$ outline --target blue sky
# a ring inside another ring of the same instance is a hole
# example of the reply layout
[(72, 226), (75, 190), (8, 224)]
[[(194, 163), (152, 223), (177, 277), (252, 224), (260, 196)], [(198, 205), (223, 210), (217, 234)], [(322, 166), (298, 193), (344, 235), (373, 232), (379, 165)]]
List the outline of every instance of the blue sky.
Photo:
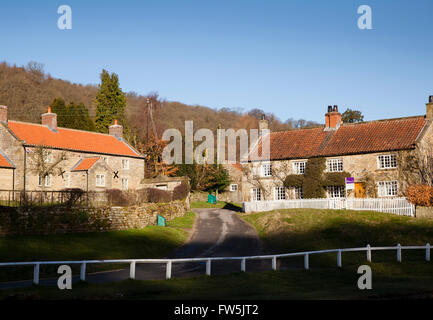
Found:
[[(433, 0), (406, 1), (390, 0), (373, 1), (331, 0), (326, 1), (226, 0), (79, 1), (75, 0), (49, 1), (2, 1), (0, 5), (0, 59), (12, 64), (23, 65), (32, 60), (44, 63), (46, 71), (54, 77), (85, 84), (97, 84), (102, 68), (118, 73), (122, 90), (145, 94), (151, 91), (158, 91), (161, 97), (190, 104), (198, 104), (216, 108), (226, 107), (247, 110), (257, 107), (276, 114), (280, 119), (301, 118), (323, 122), (327, 105), (338, 105), (342, 112), (348, 107), (361, 110), (368, 120), (424, 114), (428, 95), (433, 95)], [(58, 30), (57, 25), (57, 8), (65, 3), (72, 8), (72, 30)], [(357, 26), (358, 17), (357, 8), (364, 3), (372, 8), (373, 30), (360, 30)]]

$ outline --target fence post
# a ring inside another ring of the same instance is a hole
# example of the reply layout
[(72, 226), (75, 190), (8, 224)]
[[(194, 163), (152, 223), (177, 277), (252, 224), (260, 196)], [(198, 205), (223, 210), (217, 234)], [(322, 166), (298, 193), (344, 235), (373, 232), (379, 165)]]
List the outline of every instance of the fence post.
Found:
[(135, 279), (136, 263), (135, 261), (134, 261), (130, 263), (130, 279), (134, 279), (133, 280)]
[(428, 242), (426, 245), (426, 261), (430, 261), (430, 245)]
[(337, 253), (337, 263), (338, 267), (340, 267), (341, 269), (342, 265), (342, 254), (341, 250), (338, 250)]
[(206, 275), (210, 276), (211, 274), (211, 261), (209, 258), (206, 262)]
[(171, 259), (170, 261), (167, 262), (166, 271), (166, 279), (171, 279), (172, 263)]
[(272, 268), (273, 270), (277, 270), (277, 263), (276, 256), (273, 256), (272, 261)]
[(241, 271), (244, 272), (246, 271), (246, 260), (244, 257), (241, 261)]
[(308, 253), (304, 255), (304, 266), (305, 270), (308, 270), (309, 268), (309, 255)]
[(85, 281), (86, 267), (86, 263), (82, 263), (80, 269), (80, 279), (81, 281)]
[(40, 284), (39, 283), (39, 278), (40, 266), (38, 263), (34, 265), (34, 270), (33, 283), (36, 285)]
[(401, 245), (399, 244), (397, 244), (397, 261), (400, 262), (401, 262)]
[(370, 262), (371, 262), (371, 248), (369, 244), (367, 244), (367, 261)]

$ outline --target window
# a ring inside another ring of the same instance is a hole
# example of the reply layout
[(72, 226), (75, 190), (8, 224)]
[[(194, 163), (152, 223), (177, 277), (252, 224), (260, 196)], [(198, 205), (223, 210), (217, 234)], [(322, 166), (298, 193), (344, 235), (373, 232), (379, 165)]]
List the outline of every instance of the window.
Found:
[(272, 176), (272, 168), (271, 163), (266, 163), (268, 164), (262, 164), (262, 168), (261, 166), (262, 171), (262, 173), (261, 171), (263, 177), (267, 177)]
[(96, 186), (99, 187), (105, 187), (105, 174), (96, 174)]
[(230, 184), (230, 191), (237, 191), (238, 189), (238, 185), (236, 184)]
[(396, 168), (397, 166), (397, 160), (395, 155), (381, 155), (377, 157), (378, 169), (385, 169)]
[(50, 175), (46, 175), (44, 179), (41, 175), (40, 177), (39, 175), (38, 186), (42, 186), (43, 184), (43, 182), (45, 187), (50, 187), (51, 185), (52, 176)]
[(122, 178), (122, 190), (128, 190), (128, 179), (126, 178)]
[(396, 196), (397, 196), (398, 190), (398, 182), (396, 181), (380, 181), (382, 182), (378, 182), (378, 193), (379, 197)]
[(303, 188), (301, 187), (295, 187), (294, 189), (295, 195), (295, 199), (303, 199), (304, 197), (303, 192)]
[(65, 186), (66, 188), (70, 188), (71, 176), (70, 174), (66, 174), (65, 177)]
[(304, 161), (300, 162), (294, 162), (293, 165), (293, 170), (294, 174), (305, 174), (305, 172), (306, 162)]
[(166, 190), (168, 189), (168, 185), (166, 184), (160, 184), (156, 185), (156, 188), (162, 190)]
[(341, 159), (328, 159), (326, 162), (327, 172), (342, 172), (343, 170), (343, 160)]
[(122, 159), (122, 169), (127, 170), (129, 169), (129, 159)]
[(258, 188), (253, 188), (252, 190), (251, 188), (252, 196), (252, 200), (255, 201), (261, 201), (261, 190)]
[(345, 195), (345, 191), (344, 186), (328, 186), (327, 188), (328, 198), (343, 198)]
[(284, 187), (277, 186), (276, 188), (275, 186), (274, 193), (275, 191), (274, 198), (276, 200), (285, 200), (286, 198), (286, 188)]

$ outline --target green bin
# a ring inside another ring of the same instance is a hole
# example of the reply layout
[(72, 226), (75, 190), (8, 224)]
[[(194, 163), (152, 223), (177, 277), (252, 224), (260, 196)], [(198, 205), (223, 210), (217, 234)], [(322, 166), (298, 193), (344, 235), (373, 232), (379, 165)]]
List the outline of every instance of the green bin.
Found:
[(208, 203), (215, 204), (217, 203), (216, 196), (209, 194), (208, 197)]
[(157, 218), (157, 224), (158, 226), (162, 226), (165, 227), (166, 225), (166, 219), (160, 215), (158, 215)]

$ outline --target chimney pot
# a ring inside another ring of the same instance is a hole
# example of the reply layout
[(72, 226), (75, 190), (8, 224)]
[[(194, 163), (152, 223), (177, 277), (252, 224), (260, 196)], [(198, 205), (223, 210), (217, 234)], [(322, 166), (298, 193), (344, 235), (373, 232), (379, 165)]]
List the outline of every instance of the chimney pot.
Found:
[(338, 106), (336, 105), (334, 105), (333, 110), (333, 112), (338, 112)]
[(429, 103), (433, 103), (433, 95), (430, 95), (429, 98)]
[(0, 122), (7, 124), (8, 120), (8, 107), (3, 105), (0, 105)]

